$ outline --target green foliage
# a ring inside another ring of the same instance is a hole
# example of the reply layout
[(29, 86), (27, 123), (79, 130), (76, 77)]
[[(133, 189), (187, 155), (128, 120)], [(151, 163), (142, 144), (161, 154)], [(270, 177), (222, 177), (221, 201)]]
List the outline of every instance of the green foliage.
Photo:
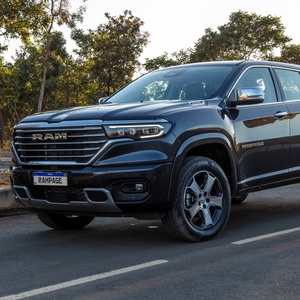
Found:
[(2, 59), (0, 61), (0, 122), (0, 130), (1, 144), (6, 140), (10, 138), (11, 131), (14, 124), (20, 119), (19, 114), (16, 108), (17, 107), (16, 98), (18, 96), (18, 92), (16, 89), (18, 82), (14, 75), (14, 66), (11, 64), (4, 64)]
[[(96, 31), (90, 31), (87, 35), (74, 29), (77, 38), (77, 42), (81, 43), (80, 55), (75, 59), (68, 54), (65, 47), (66, 42), (61, 32), (53, 31), (49, 15), (44, 15), (45, 19), (44, 26), (32, 39), (30, 43), (25, 43), (16, 53), (13, 64), (5, 64), (1, 58), (0, 71), (0, 100), (1, 118), (6, 125), (5, 139), (10, 139), (13, 125), (26, 116), (36, 112), (37, 101), (41, 96), (41, 79), (44, 78), (43, 93), (43, 110), (52, 110), (67, 107), (96, 104), (101, 95), (113, 92), (132, 79), (138, 61), (138, 57), (147, 41), (148, 33), (141, 33), (140, 28), (143, 24), (139, 19), (132, 16), (131, 12), (126, 11), (123, 16), (115, 17), (105, 14), (109, 22), (98, 27)], [(53, 6), (51, 13), (57, 17), (57, 22), (64, 21)], [(77, 18), (73, 15), (73, 21)], [(57, 1), (52, 1), (53, 5)]]
[[(50, 49), (53, 37), (53, 27), (55, 24), (60, 25), (66, 24), (71, 28), (75, 27), (77, 21), (82, 21), (82, 16), (85, 10), (85, 7), (81, 6), (76, 13), (71, 13), (70, 8), (69, 0), (49, 0), (44, 2), (46, 3), (44, 14), (45, 26), (42, 26), (40, 32), (38, 32), (37, 36), (39, 39), (41, 44), (44, 44), (45, 52), (43, 62), (43, 73), (41, 81), (40, 93), (38, 99), (37, 112), (41, 112), (43, 103), (45, 99), (46, 82), (47, 78), (48, 68), (51, 53), (51, 49)], [(84, 3), (87, 0), (83, 0)]]
[(251, 14), (246, 12), (239, 11), (231, 14), (228, 23), (218, 27), (218, 31), (207, 28), (204, 36), (199, 39), (195, 46), (194, 52), (191, 56), (191, 61), (231, 60), (266, 59), (272, 55), (274, 50), (283, 46), (291, 40), (291, 39), (284, 34), (284, 27), (281, 22), (279, 17), (274, 17), (270, 15), (266, 16), (261, 16), (254, 13)]
[(78, 52), (81, 58), (85, 60), (90, 76), (90, 80), (89, 84), (93, 83), (92, 86), (96, 88), (91, 96), (96, 97), (105, 96), (109, 95), (124, 85), (131, 81), (135, 71), (139, 65), (138, 58), (147, 44), (149, 33), (140, 31), (144, 23), (138, 18), (133, 16), (131, 11), (126, 10), (123, 15), (117, 17), (113, 17), (106, 12), (107, 23), (100, 25), (95, 31), (91, 30), (86, 34), (82, 31), (78, 30), (74, 30), (72, 36), (76, 42), (80, 50)]
[[(6, 125), (5, 139), (10, 138), (12, 127), (24, 117), (35, 112), (37, 102), (40, 92), (40, 81), (42, 76), (44, 56), (42, 47), (35, 46), (32, 44), (21, 47), (16, 53), (14, 64), (1, 64), (0, 88), (1, 92), (0, 99), (0, 107), (4, 121)], [(53, 32), (50, 47), (50, 57), (48, 63), (48, 71), (45, 89), (45, 101), (44, 105), (45, 110), (49, 110), (61, 108), (72, 105), (70, 100), (69, 104), (66, 100), (66, 62), (70, 59), (65, 47), (65, 41), (61, 32)]]
[(292, 45), (288, 45), (284, 46), (279, 57), (275, 58), (274, 60), (282, 61), (288, 63), (299, 64), (300, 66), (300, 45), (290, 44)]
[(189, 61), (191, 51), (190, 47), (186, 50), (183, 49), (178, 52), (175, 52), (171, 54), (171, 58), (169, 58), (169, 56), (167, 52), (155, 58), (151, 59), (146, 58), (146, 62), (143, 64), (143, 68), (147, 71), (152, 71), (159, 68), (167, 67), (175, 65), (179, 65), (181, 64), (188, 63)]
[(41, 25), (43, 21), (43, 17), (45, 6), (45, 1), (27, 0), (1, 0), (0, 11), (0, 36), (6, 39), (13, 38), (20, 38), (24, 43), (28, 43), (30, 39), (30, 36), (35, 34)]
[[(16, 52), (13, 63), (8, 63), (0, 56), (0, 140), (10, 140), (13, 126), (24, 117), (37, 111), (38, 100), (42, 99), (44, 111), (68, 107), (98, 104), (98, 99), (111, 94), (132, 80), (134, 74), (141, 66), (138, 59), (144, 48), (148, 43), (149, 33), (142, 31), (143, 22), (127, 10), (119, 16), (111, 16), (108, 12), (105, 15), (107, 22), (98, 26), (96, 30), (89, 30), (85, 32), (76, 28), (77, 23), (82, 21), (85, 6), (79, 7), (75, 12), (71, 11), (68, 0), (0, 0), (0, 37), (6, 39), (19, 38), (23, 44)], [(184, 49), (173, 53), (169, 56), (166, 52), (156, 58), (148, 59), (142, 67), (148, 71), (162, 67), (198, 61), (254, 59), (275, 60), (300, 64), (300, 45), (287, 44), (291, 41), (284, 33), (284, 29), (279, 17), (264, 16), (238, 11), (230, 15), (229, 22), (221, 26), (215, 31), (210, 28), (206, 29), (204, 35), (199, 39), (193, 48)], [(72, 30), (72, 36), (78, 47), (76, 59), (66, 51), (66, 42), (62, 33), (54, 30), (53, 25), (68, 25)], [(0, 45), (0, 55), (5, 50), (5, 45)], [(279, 53), (277, 49), (281, 50), (280, 55), (276, 56), (274, 52)], [(152, 86), (154, 92), (156, 87)]]
[[(262, 16), (252, 13), (238, 11), (231, 14), (229, 18), (229, 22), (218, 27), (216, 31), (206, 27), (204, 35), (195, 43), (194, 49), (183, 50), (169, 58), (167, 53), (152, 59), (147, 59), (144, 68), (149, 71), (162, 67), (179, 64), (193, 62), (215, 61), (222, 60), (243, 60), (256, 59), (275, 60), (280, 59), (275, 56), (274, 51), (282, 48), (284, 52), (289, 51), (284, 48), (291, 39), (284, 34), (284, 28), (279, 17), (274, 17), (270, 15)], [(287, 55), (293, 54), (290, 51)], [(283, 55), (282, 59), (287, 60)]]

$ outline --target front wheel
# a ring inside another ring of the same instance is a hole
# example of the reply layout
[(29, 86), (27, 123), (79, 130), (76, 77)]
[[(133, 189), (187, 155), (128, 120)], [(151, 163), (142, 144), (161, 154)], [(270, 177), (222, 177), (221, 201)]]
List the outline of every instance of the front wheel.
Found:
[(231, 196), (229, 184), (227, 178), (222, 169), (216, 162), (208, 158), (202, 157), (188, 157), (185, 161), (179, 177), (176, 199), (171, 208), (162, 221), (170, 235), (179, 240), (193, 242), (197, 242), (210, 239), (217, 235), (225, 226), (229, 217), (231, 204)]
[(49, 213), (40, 211), (36, 213), (40, 221), (47, 226), (54, 229), (80, 229), (88, 225), (95, 218), (93, 217), (86, 216), (68, 215)]
[(245, 201), (248, 195), (249, 194), (243, 194), (234, 198), (232, 198), (232, 204), (239, 204)]

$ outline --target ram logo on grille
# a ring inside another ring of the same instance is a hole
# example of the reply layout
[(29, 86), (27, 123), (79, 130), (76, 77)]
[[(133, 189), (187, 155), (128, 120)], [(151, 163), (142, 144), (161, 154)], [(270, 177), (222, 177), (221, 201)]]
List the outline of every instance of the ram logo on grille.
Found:
[(32, 140), (37, 141), (48, 141), (48, 140), (52, 141), (63, 140), (67, 140), (68, 138), (67, 133), (53, 133), (55, 134), (49, 133), (43, 134), (35, 133), (37, 134), (32, 134)]

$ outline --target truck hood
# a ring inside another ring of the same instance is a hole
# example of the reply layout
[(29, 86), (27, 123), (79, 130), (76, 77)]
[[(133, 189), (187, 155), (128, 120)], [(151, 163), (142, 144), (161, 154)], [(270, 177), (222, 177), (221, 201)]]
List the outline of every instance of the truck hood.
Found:
[(44, 122), (53, 123), (65, 121), (82, 120), (101, 120), (106, 121), (113, 120), (146, 119), (151, 119), (165, 116), (179, 110), (182, 110), (205, 107), (207, 103), (201, 100), (193, 101), (172, 101), (150, 102), (127, 104), (109, 104), (90, 106), (72, 108), (63, 110), (53, 111), (30, 115), (22, 120), (22, 123), (33, 122)]

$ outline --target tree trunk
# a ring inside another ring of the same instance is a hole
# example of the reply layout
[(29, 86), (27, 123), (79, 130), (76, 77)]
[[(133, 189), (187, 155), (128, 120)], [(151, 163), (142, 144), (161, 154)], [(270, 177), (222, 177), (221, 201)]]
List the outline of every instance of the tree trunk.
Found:
[(47, 72), (48, 68), (48, 64), (50, 51), (50, 44), (51, 40), (50, 33), (47, 37), (46, 46), (46, 52), (43, 67), (43, 75), (41, 85), (39, 98), (38, 103), (37, 112), (41, 112), (42, 108), (43, 101), (44, 97), (45, 88)]

